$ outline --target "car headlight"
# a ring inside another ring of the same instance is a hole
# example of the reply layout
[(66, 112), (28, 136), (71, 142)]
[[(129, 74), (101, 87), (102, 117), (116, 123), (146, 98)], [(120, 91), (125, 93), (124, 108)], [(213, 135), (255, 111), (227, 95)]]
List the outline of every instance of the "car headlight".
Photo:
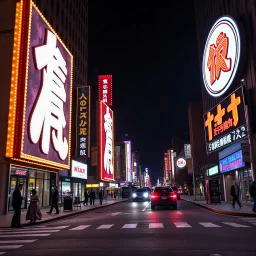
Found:
[(149, 195), (146, 191), (143, 195), (144, 197), (148, 197)]
[(136, 197), (136, 193), (133, 193), (132, 197), (133, 196), (134, 199)]

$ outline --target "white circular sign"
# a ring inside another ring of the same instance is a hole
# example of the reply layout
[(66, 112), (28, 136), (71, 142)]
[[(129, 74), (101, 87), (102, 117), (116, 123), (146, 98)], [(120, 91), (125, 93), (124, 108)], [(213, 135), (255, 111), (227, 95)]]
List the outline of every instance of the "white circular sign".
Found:
[(238, 27), (235, 21), (231, 18), (227, 16), (223, 16), (218, 20), (214, 24), (208, 36), (205, 47), (204, 51), (202, 67), (202, 72), (204, 84), (207, 91), (210, 95), (214, 97), (218, 97), (224, 94), (228, 89), (231, 85), (235, 77), (237, 70), (240, 58), (240, 52), (241, 42)]
[(186, 160), (183, 158), (179, 158), (177, 161), (177, 167), (180, 168), (184, 168), (186, 165)]

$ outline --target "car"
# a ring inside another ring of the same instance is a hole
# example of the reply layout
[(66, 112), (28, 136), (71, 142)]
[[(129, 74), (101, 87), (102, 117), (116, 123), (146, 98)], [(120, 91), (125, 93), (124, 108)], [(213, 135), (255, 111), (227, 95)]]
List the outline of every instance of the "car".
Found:
[(173, 186), (171, 187), (175, 194), (176, 194), (177, 198), (177, 200), (180, 200), (180, 191), (178, 187), (177, 186)]
[(174, 209), (177, 209), (177, 197), (176, 193), (171, 189), (173, 188), (165, 187), (156, 187), (153, 192), (151, 196), (151, 210), (155, 210), (157, 206), (170, 206)]
[(141, 189), (137, 189), (132, 195), (134, 203), (136, 201), (150, 201), (150, 195), (149, 191), (145, 188), (139, 188)]

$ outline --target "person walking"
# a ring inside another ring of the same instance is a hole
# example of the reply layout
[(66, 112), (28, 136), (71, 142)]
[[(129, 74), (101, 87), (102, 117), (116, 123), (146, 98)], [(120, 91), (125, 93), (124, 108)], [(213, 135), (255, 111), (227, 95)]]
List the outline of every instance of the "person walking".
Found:
[(51, 207), (50, 211), (46, 213), (48, 213), (51, 214), (53, 210), (54, 207), (56, 209), (56, 213), (54, 214), (59, 214), (58, 204), (59, 200), (59, 195), (58, 188), (56, 185), (52, 196)]
[(100, 203), (102, 206), (103, 198), (103, 190), (100, 190), (99, 193), (99, 197)]
[(36, 220), (41, 220), (42, 216), (41, 212), (38, 205), (39, 199), (39, 198), (35, 189), (32, 189), (31, 194), (32, 192), (30, 199), (30, 203), (27, 212), (26, 216), (26, 220), (30, 220), (29, 224), (32, 224), (36, 222)]
[(249, 191), (250, 193), (251, 198), (252, 198), (254, 203), (252, 211), (256, 212), (256, 181), (253, 181), (251, 186), (250, 187)]
[(95, 197), (95, 192), (92, 190), (91, 190), (89, 195), (90, 201), (90, 205), (94, 205)]
[(85, 190), (84, 195), (84, 201), (83, 205), (85, 206), (85, 204), (88, 205), (88, 192), (89, 191)]
[(18, 186), (13, 193), (12, 198), (12, 205), (14, 210), (14, 214), (11, 223), (11, 227), (13, 228), (17, 228), (21, 227), (20, 218), (21, 214), (21, 210), (22, 200), (24, 200), (24, 199), (21, 194), (21, 190), (23, 189), (23, 184), (19, 184)]
[(240, 189), (238, 185), (237, 185), (235, 180), (234, 179), (233, 184), (231, 187), (231, 191), (230, 195), (234, 198), (233, 199), (232, 205), (234, 209), (235, 207), (235, 203), (237, 202), (240, 207), (240, 209), (243, 205), (240, 203), (239, 198)]

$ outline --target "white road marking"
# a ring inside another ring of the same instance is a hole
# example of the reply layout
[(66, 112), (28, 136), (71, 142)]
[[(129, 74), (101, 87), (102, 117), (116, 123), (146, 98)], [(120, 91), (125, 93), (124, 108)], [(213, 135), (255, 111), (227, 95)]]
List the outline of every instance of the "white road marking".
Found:
[(145, 211), (147, 207), (148, 207), (151, 202), (148, 202), (148, 203), (144, 209), (141, 211)]
[(176, 211), (177, 214), (182, 215), (184, 214), (180, 211)]
[(205, 227), (221, 227), (210, 222), (199, 222), (199, 224)]
[(127, 215), (131, 213), (129, 213), (122, 213), (119, 215)]
[(178, 228), (187, 228), (191, 227), (188, 223), (184, 222), (174, 222), (174, 225)]
[(149, 228), (163, 228), (164, 227), (162, 223), (149, 223)]
[(243, 227), (250, 228), (250, 226), (243, 225), (231, 222), (221, 222), (224, 224), (234, 227)]
[(98, 229), (109, 229), (113, 226), (115, 225), (113, 224), (105, 224), (107, 225), (102, 225), (97, 228)]
[(5, 245), (1, 246), (0, 244), (0, 250), (15, 249), (17, 249), (23, 246), (24, 245)]
[(21, 243), (32, 243), (38, 240), (36, 239), (34, 240), (4, 240), (0, 241), (0, 244), (11, 244), (16, 243), (14, 244)]
[(126, 224), (121, 228), (127, 229), (128, 227), (128, 229), (135, 228), (136, 228), (138, 224)]
[[(50, 233), (48, 232), (52, 233), (61, 231), (59, 230), (40, 230), (38, 231), (29, 231), (30, 234), (39, 233), (48, 233), (46, 232)], [(0, 235), (9, 234), (22, 234), (24, 233), (21, 229), (20, 231), (6, 232), (0, 232)]]
[(92, 225), (81, 225), (74, 228), (68, 230), (71, 230), (75, 231), (78, 230), (83, 230), (91, 226)]
[(68, 227), (70, 226), (58, 226), (54, 227), (44, 227), (40, 228), (36, 227), (27, 228), (13, 229), (14, 228), (8, 229), (0, 229), (0, 232), (9, 232), (14, 231), (21, 230), (25, 231), (24, 230), (28, 231), (32, 230), (30, 231), (40, 230), (38, 231), (45, 230), (50, 230), (59, 229), (63, 229)]
[(116, 216), (122, 213), (123, 212), (117, 212), (108, 214), (106, 214), (112, 216)]
[(18, 235), (14, 234), (16, 235), (0, 235), (0, 238), (5, 238), (20, 237), (43, 237), (51, 235), (52, 234), (20, 234)]

